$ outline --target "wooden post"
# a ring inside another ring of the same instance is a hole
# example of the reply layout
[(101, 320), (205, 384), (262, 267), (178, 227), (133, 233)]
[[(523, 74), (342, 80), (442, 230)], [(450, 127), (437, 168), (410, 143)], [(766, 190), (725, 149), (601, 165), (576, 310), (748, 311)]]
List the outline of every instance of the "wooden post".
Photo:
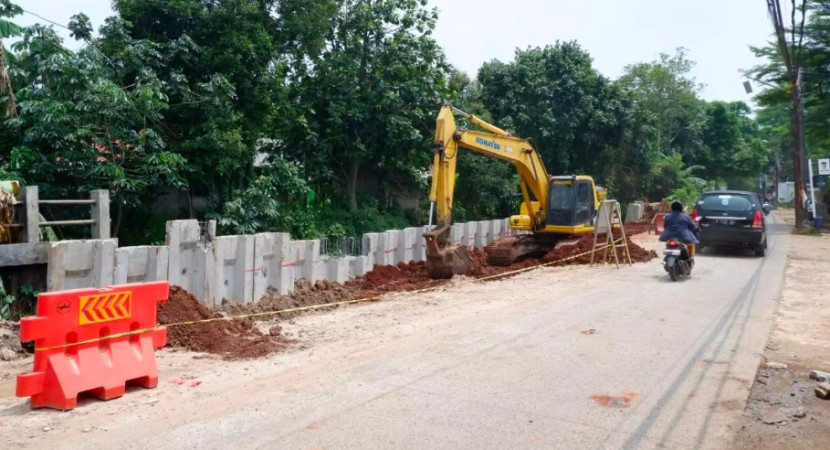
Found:
[(25, 207), (25, 231), (23, 237), (26, 243), (38, 243), (40, 240), (40, 226), (39, 197), (38, 186), (26, 186), (23, 192), (24, 203)]
[(90, 192), (90, 198), (96, 202), (91, 207), (91, 217), (95, 222), (92, 227), (92, 239), (109, 239), (111, 233), (109, 190), (94, 190)]

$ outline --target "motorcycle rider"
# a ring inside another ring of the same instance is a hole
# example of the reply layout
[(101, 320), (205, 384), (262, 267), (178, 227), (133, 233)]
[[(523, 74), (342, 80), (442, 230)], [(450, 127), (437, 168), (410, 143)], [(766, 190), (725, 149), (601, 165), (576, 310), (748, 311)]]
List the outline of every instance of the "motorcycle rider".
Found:
[(671, 205), (672, 212), (664, 217), (664, 230), (658, 240), (665, 242), (671, 239), (679, 240), (685, 243), (689, 251), (689, 256), (693, 264), (695, 255), (695, 244), (700, 243), (695, 235), (699, 228), (690, 217), (689, 215), (683, 212), (683, 207), (682, 203), (678, 201), (674, 201)]

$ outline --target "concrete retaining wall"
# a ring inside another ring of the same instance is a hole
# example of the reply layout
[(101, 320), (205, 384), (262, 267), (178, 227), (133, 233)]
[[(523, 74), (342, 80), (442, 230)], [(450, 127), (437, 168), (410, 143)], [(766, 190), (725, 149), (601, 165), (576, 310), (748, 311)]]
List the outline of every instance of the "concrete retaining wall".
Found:
[[(336, 259), (321, 256), (320, 240), (291, 240), (289, 233), (263, 233), (239, 236), (215, 236), (215, 223), (201, 224), (195, 220), (168, 221), (166, 246), (118, 247), (116, 239), (75, 241), (63, 241), (50, 244), (48, 251), (48, 275), (47, 288), (51, 291), (87, 287), (102, 287), (113, 284), (167, 280), (186, 289), (207, 305), (219, 305), (225, 299), (245, 303), (257, 301), (270, 291), (282, 295), (292, 292), (298, 279), (307, 279), (313, 283), (319, 280), (342, 282), (364, 275), (377, 265), (392, 265), (426, 260), (424, 233), (429, 227), (414, 227), (364, 235), (362, 241), (362, 255)], [(481, 249), (496, 239), (512, 234), (506, 218), (498, 220), (453, 224), (450, 231), (450, 242)]]

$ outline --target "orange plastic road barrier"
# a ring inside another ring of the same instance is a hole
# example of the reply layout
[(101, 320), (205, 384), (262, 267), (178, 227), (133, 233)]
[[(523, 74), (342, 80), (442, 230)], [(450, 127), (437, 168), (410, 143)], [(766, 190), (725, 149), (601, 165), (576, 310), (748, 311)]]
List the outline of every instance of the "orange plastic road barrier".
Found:
[(648, 231), (649, 235), (653, 229), (656, 235), (657, 233), (661, 233), (660, 229), (664, 227), (665, 213), (656, 213), (649, 227)]
[(21, 319), (20, 336), (23, 341), (35, 340), (34, 371), (18, 374), (16, 392), (17, 397), (31, 397), (32, 408), (49, 407), (67, 411), (76, 407), (79, 393), (88, 392), (101, 399), (106, 400), (123, 396), (127, 382), (147, 388), (157, 387), (158, 372), (154, 349), (164, 347), (167, 337), (166, 328), (156, 328), (156, 303), (166, 301), (169, 293), (169, 282), (157, 282), (112, 286), (102, 289), (83, 289), (41, 293), (37, 300), (37, 315)]

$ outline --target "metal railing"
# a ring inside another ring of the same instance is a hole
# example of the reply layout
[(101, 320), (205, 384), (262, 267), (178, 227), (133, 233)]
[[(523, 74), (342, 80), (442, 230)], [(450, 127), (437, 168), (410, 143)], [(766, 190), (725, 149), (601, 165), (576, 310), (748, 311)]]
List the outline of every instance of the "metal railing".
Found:
[(320, 247), (321, 255), (331, 258), (340, 258), (348, 256), (357, 256), (362, 255), (362, 239), (350, 237), (325, 237), (320, 239)]
[[(19, 225), (25, 228), (22, 238), (26, 243), (36, 243), (40, 241), (40, 229), (45, 227), (91, 225), (91, 239), (107, 239), (111, 238), (109, 207), (110, 209), (109, 190), (91, 190), (89, 199), (39, 199), (39, 191), (37, 186), (28, 186), (21, 192), (24, 205), (23, 222)], [(90, 219), (80, 219), (41, 221), (40, 205), (81, 206), (85, 205), (89, 206)]]

